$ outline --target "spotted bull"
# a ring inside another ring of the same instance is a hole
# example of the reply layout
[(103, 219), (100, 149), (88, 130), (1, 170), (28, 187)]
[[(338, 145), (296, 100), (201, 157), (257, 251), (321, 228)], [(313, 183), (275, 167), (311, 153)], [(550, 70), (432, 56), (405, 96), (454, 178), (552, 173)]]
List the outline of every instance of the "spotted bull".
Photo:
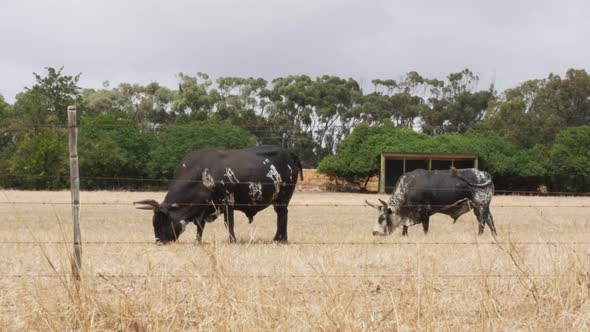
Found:
[(407, 236), (409, 226), (421, 223), (425, 234), (429, 231), (429, 217), (434, 214), (439, 213), (451, 216), (455, 221), (462, 215), (473, 209), (479, 224), (479, 235), (483, 234), (486, 223), (495, 237), (497, 233), (489, 207), (494, 193), (494, 186), (490, 175), (486, 172), (475, 169), (454, 169), (439, 171), (416, 170), (406, 173), (400, 177), (387, 203), (379, 199), (380, 203), (376, 205), (366, 202), (371, 206), (379, 211), (373, 230), (373, 235), (388, 235), (401, 225), (403, 225), (402, 235)]
[(191, 152), (182, 160), (175, 173), (175, 178), (162, 204), (150, 199), (134, 203), (142, 205), (138, 209), (151, 209), (154, 213), (152, 220), (156, 242), (160, 244), (176, 241), (188, 223), (194, 223), (197, 227), (197, 241), (201, 241), (205, 224), (214, 220), (223, 212), (224, 221), (229, 233), (230, 241), (234, 242), (236, 238), (234, 232), (234, 210), (242, 211), (248, 218), (250, 223), (258, 212), (273, 204), (277, 217), (277, 230), (274, 241), (286, 242), (288, 238), (287, 233), (288, 205), (293, 194), (299, 174), (303, 178), (301, 164), (297, 156), (280, 147), (272, 146), (259, 146), (259, 147), (237, 150), (198, 150)]

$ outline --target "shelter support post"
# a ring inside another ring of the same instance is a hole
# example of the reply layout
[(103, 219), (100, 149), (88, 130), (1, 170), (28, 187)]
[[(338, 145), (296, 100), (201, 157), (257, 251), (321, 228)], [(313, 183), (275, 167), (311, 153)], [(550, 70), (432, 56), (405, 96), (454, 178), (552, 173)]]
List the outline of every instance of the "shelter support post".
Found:
[(379, 188), (379, 193), (381, 194), (385, 193), (385, 158), (383, 154), (384, 153), (381, 153), (380, 158), (380, 169)]

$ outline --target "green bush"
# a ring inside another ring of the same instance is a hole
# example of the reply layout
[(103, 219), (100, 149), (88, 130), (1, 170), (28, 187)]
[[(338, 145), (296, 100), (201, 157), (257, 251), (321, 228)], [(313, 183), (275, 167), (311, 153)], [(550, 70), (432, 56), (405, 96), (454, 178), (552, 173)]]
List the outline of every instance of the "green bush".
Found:
[(343, 140), (336, 155), (324, 158), (319, 164), (318, 168), (319, 172), (332, 176), (339, 177), (360, 185), (365, 182), (367, 178), (376, 175), (379, 169), (379, 158), (381, 151), (413, 152), (420, 152), (426, 150), (434, 151), (432, 139), (427, 135), (415, 132), (409, 129), (402, 129), (389, 126), (371, 127), (364, 123), (357, 126), (353, 132)]
[(561, 190), (586, 191), (590, 191), (590, 126), (581, 126), (564, 130), (558, 133), (555, 142), (550, 149), (551, 167), (552, 175), (556, 178), (555, 181), (561, 183)]
[(542, 154), (542, 149), (522, 149), (502, 138), (492, 131), (485, 131), (471, 130), (463, 134), (449, 134), (432, 137), (406, 129), (402, 129), (390, 126), (372, 127), (362, 123), (343, 141), (336, 155), (324, 159), (320, 162), (318, 170), (326, 175), (340, 177), (359, 184), (365, 182), (367, 177), (375, 176), (379, 170), (379, 157), (381, 152), (449, 153), (469, 153), (478, 154), (480, 159), (480, 167), (495, 175), (524, 177), (531, 176), (547, 176), (547, 157)]
[(26, 137), (18, 146), (16, 152), (10, 161), (10, 173), (15, 177), (14, 186), (25, 189), (61, 189), (67, 186), (69, 182), (68, 149), (68, 144), (66, 135), (62, 133), (53, 133), (45, 132), (33, 137)]
[(149, 178), (168, 179), (173, 178), (174, 172), (176, 167), (183, 157), (189, 152), (196, 149), (207, 148), (242, 148), (255, 146), (256, 141), (254, 136), (242, 129), (231, 125), (227, 123), (213, 120), (190, 122), (180, 122), (157, 133), (154, 141), (153, 148), (150, 152), (148, 158), (149, 160), (146, 165)]
[[(126, 180), (126, 178), (146, 178), (169, 179), (173, 177), (175, 168), (184, 155), (193, 149), (206, 148), (241, 148), (255, 145), (255, 137), (244, 130), (220, 121), (183, 122), (161, 130), (150, 129), (135, 123), (129, 114), (122, 112), (112, 112), (93, 116), (83, 116), (79, 128), (78, 152), (80, 169), (81, 185), (82, 189), (137, 188), (146, 188), (161, 187), (163, 183), (146, 181)], [(34, 136), (26, 136), (14, 147), (7, 145), (0, 150), (0, 157), (3, 157), (0, 166), (8, 176), (2, 179), (1, 185), (29, 189), (61, 189), (69, 186), (68, 141), (67, 133), (63, 131), (58, 133), (42, 132)]]
[(129, 114), (124, 112), (111, 112), (93, 116), (82, 117), (79, 129), (79, 143), (80, 173), (82, 177), (87, 177), (80, 182), (84, 188), (105, 188), (121, 185), (135, 187), (142, 184), (136, 181), (132, 183), (122, 183), (118, 181), (106, 179), (93, 179), (101, 177), (118, 177), (137, 178), (146, 177), (146, 165), (149, 159), (149, 153), (153, 144), (154, 133), (150, 130), (135, 123)]

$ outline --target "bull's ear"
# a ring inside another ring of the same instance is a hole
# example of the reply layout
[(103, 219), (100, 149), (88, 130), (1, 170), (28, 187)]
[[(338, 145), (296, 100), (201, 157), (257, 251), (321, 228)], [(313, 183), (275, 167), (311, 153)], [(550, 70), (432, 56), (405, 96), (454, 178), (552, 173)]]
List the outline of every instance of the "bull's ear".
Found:
[(390, 208), (387, 208), (386, 212), (387, 210), (387, 214), (392, 214), (393, 212), (394, 211)]
[(151, 210), (152, 210), (157, 213), (160, 209), (160, 205), (157, 201), (148, 199), (149, 200), (144, 200), (135, 202), (132, 204), (143, 204), (144, 206), (135, 207), (138, 209)]

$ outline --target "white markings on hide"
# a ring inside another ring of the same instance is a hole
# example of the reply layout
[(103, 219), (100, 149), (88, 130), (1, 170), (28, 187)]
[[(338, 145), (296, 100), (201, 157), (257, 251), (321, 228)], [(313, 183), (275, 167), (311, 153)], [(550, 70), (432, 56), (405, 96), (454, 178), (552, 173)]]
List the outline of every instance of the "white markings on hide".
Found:
[(212, 216), (219, 217), (219, 216), (221, 213), (220, 209), (217, 206), (213, 200), (208, 201), (208, 203), (213, 207), (214, 211), (214, 214), (213, 212)]
[(262, 198), (262, 184), (259, 182), (255, 183), (251, 182), (249, 184), (249, 195), (252, 202), (256, 202), (261, 200)]
[(380, 210), (377, 210), (377, 214), (373, 228), (373, 233), (376, 234), (385, 234), (386, 228), (386, 220), (387, 222), (386, 216), (381, 208)]
[(183, 163), (182, 166), (184, 168), (186, 168), (187, 167), (185, 163)]
[(476, 177), (478, 181), (478, 183), (483, 183), (490, 179), (488, 179), (488, 177), (485, 172), (482, 171), (477, 169), (473, 169), (473, 172)]
[(228, 178), (229, 182), (234, 183), (238, 183), (239, 181), (236, 176), (234, 172), (230, 169), (232, 168), (225, 168), (225, 172), (224, 176)]
[(226, 192), (225, 190), (226, 196), (222, 199), (223, 204), (228, 205), (234, 205), (235, 203), (235, 199), (234, 194), (226, 190)]
[(488, 206), (491, 202), (493, 195), (494, 191), (494, 187), (492, 186), (486, 186), (488, 187), (481, 188), (477, 188), (474, 192), (474, 200), (477, 205), (482, 206)]
[(275, 193), (273, 193), (273, 200), (275, 199), (278, 194), (280, 190), (280, 184), (282, 181), (281, 177), (276, 168), (273, 164), (270, 164), (270, 169), (266, 176), (272, 180), (275, 188)]
[(293, 181), (293, 171), (290, 165), (287, 165), (290, 172), (290, 180)]
[(399, 180), (393, 192), (388, 201), (389, 207), (396, 213), (400, 208), (405, 201), (408, 193), (408, 187), (406, 179), (406, 175), (402, 175)]
[(488, 173), (477, 169), (473, 169), (472, 171), (475, 176), (477, 180), (477, 184), (482, 185), (487, 185), (484, 187), (479, 187), (474, 190), (474, 195), (473, 199), (475, 204), (479, 206), (488, 206), (491, 202), (494, 192), (494, 187), (491, 178)]
[(263, 165), (265, 165), (269, 163), (269, 159), (267, 158), (263, 161)]
[(210, 173), (208, 168), (205, 168), (203, 172), (202, 173), (202, 181), (204, 186), (209, 189), (213, 189), (213, 188), (215, 184), (214, 180), (211, 174)]

